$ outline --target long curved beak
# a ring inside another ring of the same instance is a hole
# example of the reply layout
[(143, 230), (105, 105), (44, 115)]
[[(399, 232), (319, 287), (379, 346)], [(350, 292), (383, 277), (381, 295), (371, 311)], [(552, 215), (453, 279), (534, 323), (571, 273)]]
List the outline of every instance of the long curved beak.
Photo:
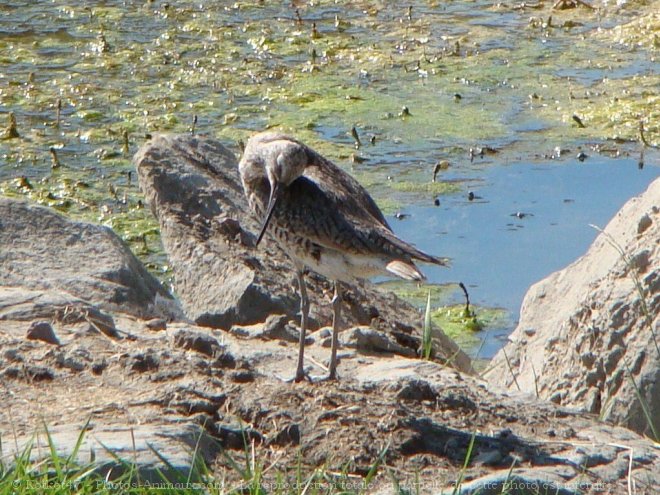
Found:
[(273, 214), (275, 206), (280, 195), (281, 188), (279, 182), (275, 182), (274, 184), (271, 184), (271, 192), (270, 192), (268, 204), (265, 216), (255, 246), (258, 246), (262, 239), (264, 235)]

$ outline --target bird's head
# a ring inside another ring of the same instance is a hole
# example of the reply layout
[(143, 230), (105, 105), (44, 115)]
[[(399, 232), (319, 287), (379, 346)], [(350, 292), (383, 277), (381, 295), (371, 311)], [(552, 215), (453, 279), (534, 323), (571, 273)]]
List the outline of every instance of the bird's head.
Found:
[(240, 171), (242, 176), (249, 173), (267, 177), (270, 187), (270, 193), (266, 209), (256, 244), (260, 243), (273, 214), (275, 208), (283, 193), (288, 186), (303, 174), (310, 161), (310, 157), (307, 147), (301, 143), (284, 135), (273, 133), (261, 133), (249, 139), (239, 166)]

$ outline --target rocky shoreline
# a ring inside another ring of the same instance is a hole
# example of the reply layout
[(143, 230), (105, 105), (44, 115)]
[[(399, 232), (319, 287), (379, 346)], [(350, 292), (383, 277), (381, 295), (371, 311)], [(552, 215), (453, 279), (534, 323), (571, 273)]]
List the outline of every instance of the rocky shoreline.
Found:
[[(660, 430), (659, 353), (656, 339), (660, 331), (660, 179), (623, 207), (583, 258), (529, 290), (519, 325), (484, 377), (476, 376), (468, 357), (438, 329), (434, 335), (435, 363), (418, 360), (420, 312), (392, 294), (385, 294), (368, 285), (347, 290), (344, 302), (349, 329), (342, 333), (340, 382), (287, 384), (280, 380), (293, 372), (297, 334), (295, 276), (287, 257), (273, 245), (253, 250), (255, 226), (248, 216), (237, 175), (236, 158), (217, 141), (205, 137), (161, 135), (147, 142), (135, 157), (141, 188), (157, 219), (176, 280), (177, 299), (168, 294), (110, 229), (68, 220), (51, 210), (0, 197), (0, 400), (6, 405), (0, 424), (5, 464), (35, 437), (43, 445), (44, 422), (60, 452), (70, 454), (82, 428), (88, 429), (78, 459), (89, 463), (91, 453), (101, 472), (118, 468), (109, 451), (137, 462), (146, 479), (165, 467), (154, 449), (176, 469), (189, 470), (194, 448), (213, 470), (228, 470), (223, 452), (241, 452), (247, 437), (275, 472), (301, 460), (309, 470), (325, 464), (363, 477), (379, 456), (406, 481), (417, 477), (436, 494), (450, 489), (474, 435), (474, 447), (461, 494), (501, 487), (510, 472), (524, 486), (546, 482), (557, 493), (625, 493), (632, 482), (639, 493), (653, 493), (660, 488), (660, 450), (649, 437)], [(307, 346), (313, 374), (321, 374), (329, 353), (330, 287), (324, 279), (308, 277), (313, 329)], [(369, 493), (387, 493), (392, 481), (383, 472)]]

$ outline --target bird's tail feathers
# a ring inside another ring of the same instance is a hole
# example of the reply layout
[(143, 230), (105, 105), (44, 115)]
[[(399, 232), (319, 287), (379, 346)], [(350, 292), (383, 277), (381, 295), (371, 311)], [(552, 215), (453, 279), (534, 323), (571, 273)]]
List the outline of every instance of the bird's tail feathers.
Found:
[(449, 258), (432, 256), (418, 250), (413, 256), (415, 259), (426, 263), (430, 263), (442, 266), (449, 266), (450, 262)]
[(399, 277), (407, 280), (420, 281), (425, 280), (426, 277), (420, 272), (414, 264), (405, 262), (400, 260), (393, 260), (386, 265), (386, 269), (391, 273)]
[(432, 256), (420, 250), (414, 246), (400, 239), (390, 230), (381, 230), (379, 234), (384, 237), (397, 249), (403, 252), (405, 256), (422, 262), (445, 266), (449, 265), (449, 258)]

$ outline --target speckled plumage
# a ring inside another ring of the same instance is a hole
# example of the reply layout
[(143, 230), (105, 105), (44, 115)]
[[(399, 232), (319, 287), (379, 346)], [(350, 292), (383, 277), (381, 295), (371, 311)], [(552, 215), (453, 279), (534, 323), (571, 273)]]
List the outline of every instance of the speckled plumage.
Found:
[(333, 299), (333, 332), (329, 377), (336, 378), (339, 317), (340, 313), (340, 282), (352, 283), (357, 280), (388, 273), (410, 280), (422, 280), (424, 276), (415, 265), (413, 260), (445, 265), (444, 260), (426, 254), (395, 236), (375, 202), (358, 182), (336, 165), (299, 141), (282, 134), (267, 132), (250, 137), (238, 166), (243, 186), (252, 212), (263, 222), (257, 241), (257, 245), (267, 230), (290, 256), (296, 265), (301, 299), (301, 327), (298, 364), (295, 381), (304, 379), (303, 363), (305, 331), (309, 306), (303, 276), (304, 266), (335, 281), (335, 295)]
[[(269, 230), (299, 266), (305, 266), (331, 279), (348, 283), (389, 272), (407, 279), (420, 280), (424, 277), (413, 264), (413, 259), (431, 263), (444, 264), (443, 260), (426, 254), (395, 236), (384, 217), (369, 194), (358, 182), (336, 165), (300, 142), (281, 134), (267, 132), (255, 135), (248, 142), (239, 166), (244, 187), (251, 209), (261, 219), (265, 213), (270, 193), (270, 186), (265, 164), (284, 152), (301, 173), (283, 191), (274, 210)], [(401, 264), (388, 269), (388, 264), (395, 261)]]

